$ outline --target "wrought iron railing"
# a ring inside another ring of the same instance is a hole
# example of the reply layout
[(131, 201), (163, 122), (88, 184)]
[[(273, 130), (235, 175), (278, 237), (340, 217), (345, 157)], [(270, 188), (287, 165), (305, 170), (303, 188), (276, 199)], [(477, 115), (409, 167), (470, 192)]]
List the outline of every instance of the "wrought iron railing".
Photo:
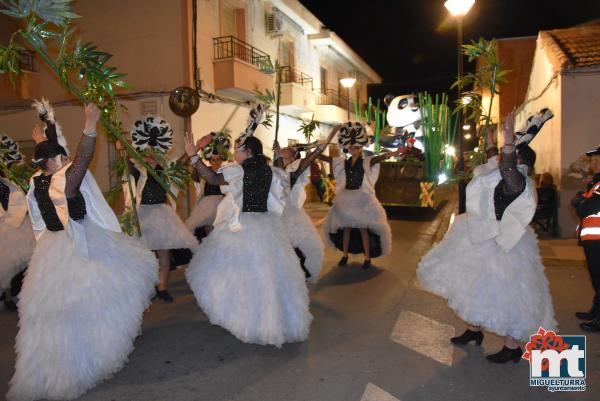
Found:
[(235, 58), (253, 65), (263, 70), (268, 70), (273, 69), (273, 65), (268, 54), (237, 38), (233, 36), (225, 36), (223, 37), (213, 38), (213, 42), (214, 60), (219, 60)]
[(281, 83), (297, 83), (303, 86), (309, 87), (312, 92), (313, 88), (313, 78), (310, 76), (290, 66), (282, 66), (281, 69)]
[(20, 52), (19, 66), (21, 70), (32, 72), (36, 72), (35, 65), (35, 53), (31, 51), (27, 50), (25, 50)]
[(327, 89), (324, 93), (319, 93), (317, 96), (317, 105), (333, 105), (337, 106), (346, 110), (354, 111), (352, 108), (354, 104), (354, 100), (350, 98), (350, 103), (348, 100), (348, 96), (341, 94), (336, 91), (331, 89)]

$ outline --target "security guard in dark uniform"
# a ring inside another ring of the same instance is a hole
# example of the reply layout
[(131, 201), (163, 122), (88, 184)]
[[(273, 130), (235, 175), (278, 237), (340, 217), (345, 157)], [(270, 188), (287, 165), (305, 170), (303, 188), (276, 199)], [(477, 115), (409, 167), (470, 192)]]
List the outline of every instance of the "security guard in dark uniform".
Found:
[(600, 332), (600, 145), (599, 147), (585, 154), (591, 158), (590, 167), (594, 175), (592, 180), (588, 185), (587, 191), (583, 192), (579, 192), (573, 200), (572, 205), (581, 219), (581, 223), (579, 227), (579, 237), (583, 246), (590, 275), (595, 294), (592, 309), (588, 312), (576, 312), (577, 318), (587, 321), (579, 325), (583, 330), (593, 332)]

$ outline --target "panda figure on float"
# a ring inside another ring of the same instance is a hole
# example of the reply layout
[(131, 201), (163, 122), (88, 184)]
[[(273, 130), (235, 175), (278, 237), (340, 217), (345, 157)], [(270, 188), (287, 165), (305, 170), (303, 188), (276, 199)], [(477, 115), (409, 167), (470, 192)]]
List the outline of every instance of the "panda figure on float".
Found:
[(387, 121), (390, 126), (395, 128), (396, 134), (390, 137), (382, 138), (381, 144), (386, 147), (395, 147), (406, 146), (407, 139), (415, 138), (414, 146), (424, 152), (423, 135), (421, 124), (421, 114), (418, 102), (418, 96), (414, 94), (409, 94), (395, 97), (389, 102), (390, 95), (386, 95), (386, 104), (389, 101), (387, 113)]

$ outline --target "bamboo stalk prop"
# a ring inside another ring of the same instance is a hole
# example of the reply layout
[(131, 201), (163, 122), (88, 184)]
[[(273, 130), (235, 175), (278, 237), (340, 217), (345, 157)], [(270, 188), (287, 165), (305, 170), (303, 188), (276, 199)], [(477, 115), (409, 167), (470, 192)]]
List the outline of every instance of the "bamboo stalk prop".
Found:
[[(72, 19), (81, 17), (71, 11), (71, 0), (26, 2), (2, 1), (1, 13), (25, 22), (23, 27), (12, 33), (7, 45), (0, 45), (0, 72), (7, 73), (11, 82), (15, 83), (15, 77), (21, 73), (19, 65), (21, 54), (25, 49), (15, 41), (17, 35), (21, 36), (57, 77), (68, 92), (84, 103), (95, 103), (101, 110), (100, 121), (106, 136), (112, 141), (121, 141), (127, 154), (147, 169), (148, 173), (157, 181), (170, 196), (175, 197), (170, 190), (168, 181), (162, 179), (144, 159), (121, 135), (121, 125), (114, 92), (114, 88), (131, 88), (123, 79), (127, 74), (116, 72), (116, 68), (105, 65), (113, 55), (98, 50), (92, 43), (76, 42), (71, 51), (67, 51), (71, 46), (70, 39), (75, 30), (70, 27)], [(53, 59), (47, 50), (54, 47), (58, 46), (58, 57)], [(70, 77), (77, 75), (78, 83), (74, 83)], [(56, 29), (49, 29), (49, 24), (55, 25)], [(129, 188), (133, 187), (129, 181)]]
[(279, 122), (280, 116), (280, 109), (281, 87), (281, 67), (278, 61), (276, 61), (276, 69), (277, 73), (276, 78), (276, 110), (275, 133), (275, 141), (278, 141)]
[(446, 120), (444, 110), (447, 106), (447, 97), (443, 93), (441, 98), (437, 94), (434, 101), (431, 95), (426, 92), (419, 94), (419, 100), (422, 126), (423, 128), (423, 138), (425, 150), (424, 154), (425, 158), (425, 180), (432, 182), (437, 182), (441, 169), (442, 155), (445, 135), (444, 130)]
[(360, 122), (361, 117), (359, 104), (359, 100), (357, 99), (355, 99), (355, 114), (357, 122)]
[(231, 113), (230, 115), (219, 132), (225, 132), (225, 131), (227, 128), (232, 119), (238, 110), (240, 106), (238, 105), (236, 105), (234, 109)]

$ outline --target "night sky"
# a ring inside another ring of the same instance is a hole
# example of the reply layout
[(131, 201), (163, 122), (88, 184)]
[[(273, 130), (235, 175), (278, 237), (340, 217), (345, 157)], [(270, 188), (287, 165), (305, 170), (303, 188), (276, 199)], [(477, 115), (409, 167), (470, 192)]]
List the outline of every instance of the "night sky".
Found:
[[(420, 90), (445, 91), (456, 75), (456, 24), (443, 5), (444, 0), (358, 0), (300, 0), (304, 5), (323, 22), (325, 26), (338, 34), (382, 76), (385, 84), (382, 88), (372, 87), (369, 92), (376, 96), (388, 92), (398, 94)], [(487, 39), (536, 35), (539, 30), (571, 27), (600, 17), (600, 0), (478, 0), (464, 20), (464, 42), (483, 37)], [(465, 69), (470, 68), (465, 59)]]

